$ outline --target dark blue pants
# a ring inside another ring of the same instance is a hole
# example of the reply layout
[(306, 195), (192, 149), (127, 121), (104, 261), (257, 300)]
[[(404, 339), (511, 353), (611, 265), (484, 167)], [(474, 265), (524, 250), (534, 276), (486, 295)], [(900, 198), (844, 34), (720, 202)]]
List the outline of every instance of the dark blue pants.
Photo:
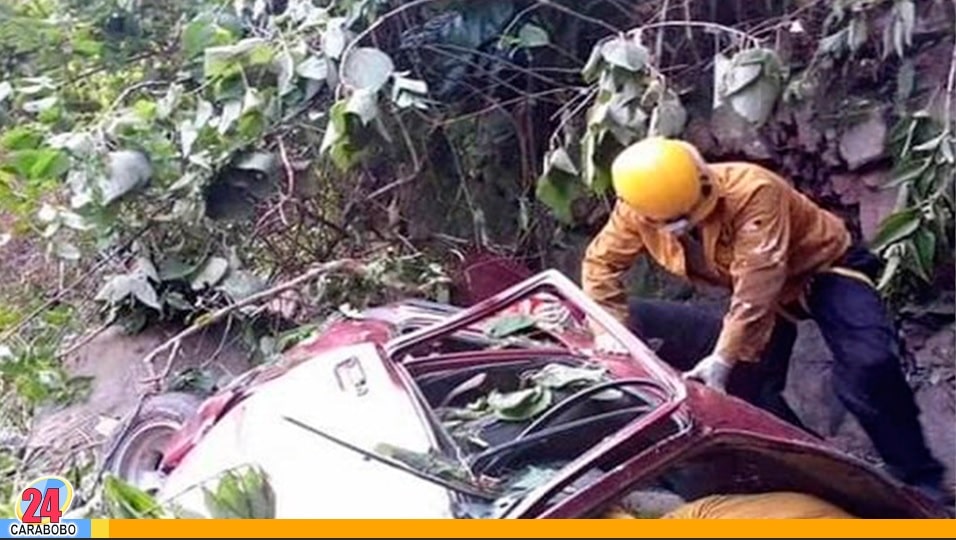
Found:
[[(919, 410), (901, 367), (899, 341), (892, 322), (878, 293), (871, 286), (852, 278), (828, 273), (815, 276), (808, 291), (806, 316), (816, 322), (833, 357), (834, 390), (848, 411), (856, 417), (890, 471), (905, 483), (934, 485), (940, 481), (944, 469), (928, 450), (918, 418)], [(685, 371), (711, 352), (720, 331), (722, 314), (675, 302), (638, 300), (631, 304), (631, 330), (641, 338), (662, 340), (657, 354), (678, 370)], [(783, 397), (789, 363), (797, 333), (795, 324), (779, 317), (770, 341), (759, 363), (737, 365), (728, 382), (727, 391), (808, 431)], [(841, 264), (875, 277), (879, 261), (867, 251), (857, 248), (850, 251)]]

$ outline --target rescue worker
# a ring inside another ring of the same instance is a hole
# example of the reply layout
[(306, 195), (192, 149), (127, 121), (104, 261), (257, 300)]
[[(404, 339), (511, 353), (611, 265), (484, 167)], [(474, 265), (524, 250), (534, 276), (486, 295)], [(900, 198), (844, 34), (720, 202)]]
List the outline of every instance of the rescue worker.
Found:
[[(902, 372), (896, 332), (873, 282), (880, 270), (880, 260), (863, 246), (854, 243), (842, 219), (815, 204), (772, 171), (755, 164), (736, 162), (706, 163), (693, 145), (681, 140), (652, 137), (633, 144), (618, 155), (612, 165), (612, 184), (618, 198), (607, 222), (588, 247), (582, 263), (582, 284), (584, 291), (640, 337), (664, 342), (657, 354), (689, 378), (747, 400), (803, 428), (782, 395), (796, 333), (795, 319), (812, 319), (817, 324), (833, 356), (834, 389), (840, 401), (857, 418), (891, 472), (944, 504), (953, 505), (952, 491), (943, 488), (944, 467), (931, 454), (924, 439), (913, 393)], [(709, 316), (688, 306), (672, 302), (628, 301), (622, 278), (641, 254), (647, 254), (667, 271), (696, 283), (722, 287), (733, 292), (724, 315)], [(596, 327), (598, 347), (614, 352), (621, 345)]]

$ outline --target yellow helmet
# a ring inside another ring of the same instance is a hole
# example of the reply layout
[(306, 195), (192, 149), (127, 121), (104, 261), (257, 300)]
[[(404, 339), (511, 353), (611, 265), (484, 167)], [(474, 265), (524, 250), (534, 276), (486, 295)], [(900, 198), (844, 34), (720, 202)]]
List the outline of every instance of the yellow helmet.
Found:
[(612, 163), (611, 172), (613, 186), (617, 196), (643, 216), (656, 221), (669, 221), (690, 213), (702, 198), (701, 171), (691, 151), (682, 142), (660, 137), (651, 137), (632, 144), (618, 155)]

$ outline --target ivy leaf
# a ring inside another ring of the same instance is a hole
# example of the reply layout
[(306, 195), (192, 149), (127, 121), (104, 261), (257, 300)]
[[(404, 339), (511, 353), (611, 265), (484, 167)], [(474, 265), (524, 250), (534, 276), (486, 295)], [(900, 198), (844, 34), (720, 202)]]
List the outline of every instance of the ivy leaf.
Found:
[(342, 53), (347, 43), (347, 35), (344, 27), (346, 20), (344, 17), (336, 17), (329, 20), (325, 32), (322, 37), (322, 43), (323, 51), (328, 58), (334, 59), (338, 59)]
[(535, 386), (527, 389), (506, 393), (494, 391), (488, 395), (487, 402), (499, 419), (507, 421), (523, 421), (534, 417), (546, 410), (551, 404), (553, 395), (550, 389), (540, 386)]
[(280, 172), (280, 165), (279, 160), (275, 154), (269, 152), (255, 151), (241, 154), (233, 164), (233, 168), (240, 170), (253, 172), (259, 175), (261, 179), (274, 179), (278, 177)]
[(734, 55), (728, 62), (722, 62), (719, 69), (721, 77), (717, 82), (716, 92), (719, 96), (715, 103), (719, 105), (726, 102), (741, 116), (757, 126), (762, 125), (770, 116), (783, 84), (783, 68), (777, 53), (771, 49), (759, 47), (744, 50)]
[(488, 329), (486, 333), (490, 338), (498, 339), (506, 337), (535, 326), (535, 322), (534, 318), (524, 315), (511, 315), (498, 318)]
[(618, 37), (604, 44), (601, 50), (603, 58), (605, 61), (612, 65), (624, 68), (632, 72), (637, 72), (644, 68), (649, 58), (649, 52), (644, 46), (634, 40), (623, 37)]
[(394, 64), (390, 56), (378, 49), (371, 47), (359, 47), (352, 50), (344, 61), (343, 72), (343, 78), (345, 83), (354, 88), (376, 92), (384, 86), (394, 71)]
[(520, 30), (518, 35), (518, 39), (521, 47), (528, 48), (534, 48), (548, 45), (550, 42), (548, 34), (545, 30), (540, 27), (530, 23), (526, 23)]
[(267, 40), (253, 37), (244, 39), (236, 44), (211, 47), (205, 48), (204, 65), (204, 74), (207, 79), (226, 75), (242, 62), (247, 61), (251, 64), (266, 64), (272, 60), (274, 53)]
[(402, 109), (410, 107), (415, 107), (421, 109), (427, 109), (427, 105), (424, 100), (424, 96), (428, 93), (428, 86), (426, 82), (418, 79), (411, 78), (406, 76), (407, 72), (397, 72), (393, 74), (393, 80), (391, 96), (392, 101), (398, 108)]
[(577, 169), (566, 149), (559, 147), (548, 154), (545, 159), (544, 170), (537, 182), (536, 189), (536, 197), (553, 211), (556, 217), (563, 222), (568, 223), (572, 222), (572, 204), (578, 193)]
[(591, 84), (597, 80), (600, 74), (602, 65), (604, 62), (603, 58), (602, 45), (598, 45), (593, 47), (590, 55), (586, 63), (581, 72), (584, 82)]
[(349, 98), (346, 104), (346, 111), (359, 117), (365, 126), (370, 122), (378, 117), (379, 113), (377, 94), (366, 89), (357, 89)]
[(135, 276), (130, 281), (130, 290), (133, 296), (143, 304), (156, 310), (161, 312), (161, 306), (156, 291), (148, 281), (145, 276)]
[(0, 84), (0, 102), (5, 101), (13, 92), (13, 88), (11, 84), (7, 81), (2, 81)]
[(937, 239), (935, 234), (924, 226), (916, 231), (913, 239), (917, 262), (920, 273), (928, 282), (930, 278), (934, 271), (934, 264), (936, 257), (936, 245)]
[(287, 48), (283, 47), (282, 51), (278, 54), (276, 61), (278, 72), (278, 78), (277, 83), (279, 91), (279, 95), (283, 96), (289, 93), (294, 87), (295, 65), (291, 54)]
[(568, 386), (582, 384), (591, 384), (599, 382), (605, 377), (605, 370), (602, 368), (591, 368), (575, 367), (554, 363), (546, 366), (532, 375), (530, 379), (539, 385), (555, 389), (560, 389)]
[(108, 205), (129, 193), (145, 185), (151, 177), (153, 172), (152, 166), (148, 158), (143, 153), (138, 151), (126, 150), (111, 152), (108, 157), (106, 181), (101, 185), (103, 204)]
[(881, 251), (890, 245), (910, 236), (919, 228), (921, 221), (920, 215), (918, 211), (913, 209), (906, 209), (890, 215), (883, 221), (879, 230), (871, 245), (872, 249), (878, 252)]
[(159, 263), (159, 267), (157, 273), (160, 281), (171, 281), (183, 279), (193, 273), (196, 269), (196, 265), (191, 265), (180, 259), (175, 257), (171, 257), (163, 260)]
[(242, 113), (242, 101), (237, 99), (233, 99), (228, 101), (224, 104), (218, 127), (218, 131), (220, 135), (226, 134), (232, 126), (238, 120)]
[(192, 277), (191, 282), (191, 288), (196, 291), (217, 285), (222, 280), (229, 268), (229, 264), (227, 260), (223, 258), (214, 256), (209, 258)]
[(109, 475), (105, 479), (103, 489), (103, 498), (111, 517), (125, 519), (139, 519), (148, 518), (159, 519), (164, 517), (164, 513), (155, 499), (147, 493), (115, 476)]
[(228, 295), (233, 302), (237, 302), (264, 289), (266, 283), (254, 273), (244, 270), (231, 270), (221, 283), (218, 288)]
[(261, 470), (250, 468), (244, 475), (234, 471), (227, 471), (221, 479), (215, 491), (203, 488), (204, 501), (212, 517), (218, 519), (269, 519), (275, 517), (275, 493)]
[(324, 57), (310, 56), (296, 67), (296, 72), (299, 76), (307, 79), (323, 81), (328, 77), (328, 64)]
[(677, 137), (683, 130), (687, 120), (687, 114), (679, 99), (671, 93), (667, 93), (652, 111), (649, 128), (650, 133), (658, 136), (669, 137)]
[(546, 163), (545, 168), (549, 169), (553, 168), (572, 175), (578, 175), (579, 172), (566, 149), (563, 147), (559, 147), (550, 152), (546, 157)]

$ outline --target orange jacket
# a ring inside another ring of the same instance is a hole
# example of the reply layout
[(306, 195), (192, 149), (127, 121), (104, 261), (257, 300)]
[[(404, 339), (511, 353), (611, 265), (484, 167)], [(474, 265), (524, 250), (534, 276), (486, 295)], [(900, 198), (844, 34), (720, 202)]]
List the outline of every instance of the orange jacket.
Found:
[[(658, 517), (661, 519), (858, 519), (839, 507), (815, 496), (794, 492), (781, 491), (753, 494), (718, 494), (707, 496), (684, 504)], [(601, 519), (625, 519), (654, 518), (658, 515), (641, 515), (616, 504), (601, 515)]]
[(582, 286), (585, 292), (622, 322), (627, 321), (627, 299), (622, 278), (640, 254), (647, 253), (668, 271), (696, 282), (731, 288), (733, 295), (715, 351), (726, 358), (742, 361), (757, 361), (772, 332), (777, 308), (797, 300), (812, 275), (834, 264), (851, 245), (851, 237), (843, 221), (835, 215), (820, 208), (773, 172), (750, 163), (711, 163), (718, 196), (716, 207), (698, 226), (708, 272), (687, 272), (683, 247), (676, 237), (640, 220), (631, 208), (618, 201), (604, 227), (589, 245), (582, 264)]
[(836, 506), (814, 496), (791, 492), (771, 492), (751, 495), (714, 495), (702, 498), (685, 505), (663, 516), (662, 519), (855, 519), (855, 517)]

